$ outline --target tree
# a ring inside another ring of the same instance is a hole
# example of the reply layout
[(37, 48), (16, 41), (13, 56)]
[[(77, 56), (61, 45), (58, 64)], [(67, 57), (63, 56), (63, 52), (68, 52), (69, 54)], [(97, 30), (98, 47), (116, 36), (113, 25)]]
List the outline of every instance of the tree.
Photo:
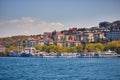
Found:
[(111, 23), (104, 21), (106, 22), (101, 22), (99, 23), (99, 27), (103, 27), (106, 28), (111, 25), (109, 24)]
[(67, 52), (67, 47), (61, 46), (57, 46), (56, 50), (58, 53), (62, 53)]
[(20, 49), (14, 46), (10, 46), (9, 49), (10, 50), (12, 50), (15, 51)]
[(103, 51), (104, 47), (101, 43), (93, 43), (95, 44), (91, 43), (90, 44), (86, 44), (85, 49), (87, 49), (89, 52), (94, 51)]
[(49, 47), (49, 51), (52, 52), (56, 52), (56, 46), (54, 45), (50, 45)]
[(68, 50), (68, 52), (73, 52), (71, 53), (77, 52), (75, 45), (74, 47), (70, 47)]
[(118, 53), (119, 55), (120, 53), (120, 40), (118, 41), (116, 41), (108, 42), (105, 46), (104, 50), (108, 50), (109, 49)]
[(96, 50), (94, 48), (94, 44), (90, 43), (91, 44), (87, 44), (85, 45), (85, 49), (86, 49), (90, 52)]
[(42, 46), (38, 44), (38, 45), (35, 46), (36, 50), (42, 51), (43, 50), (43, 46)]
[(75, 46), (76, 50), (76, 52), (80, 53), (81, 52), (83, 51), (83, 46), (81, 45), (77, 45), (79, 46)]
[(94, 43), (95, 51), (103, 51), (104, 47), (103, 44), (99, 43), (96, 43), (95, 45)]
[(50, 49), (48, 45), (44, 45), (46, 46), (43, 46), (43, 50), (41, 50), (49, 53), (50, 51)]

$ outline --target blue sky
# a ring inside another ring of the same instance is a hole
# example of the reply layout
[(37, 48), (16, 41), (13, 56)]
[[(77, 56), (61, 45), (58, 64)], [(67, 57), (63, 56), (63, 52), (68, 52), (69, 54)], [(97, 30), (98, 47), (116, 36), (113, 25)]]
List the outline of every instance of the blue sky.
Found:
[(68, 29), (72, 27), (83, 27), (98, 26), (99, 22), (106, 21), (107, 21), (111, 22), (116, 20), (120, 20), (120, 0), (0, 0), (0, 37), (10, 36), (15, 35), (23, 35), (38, 34), (42, 33), (46, 31), (50, 31), (57, 30)]

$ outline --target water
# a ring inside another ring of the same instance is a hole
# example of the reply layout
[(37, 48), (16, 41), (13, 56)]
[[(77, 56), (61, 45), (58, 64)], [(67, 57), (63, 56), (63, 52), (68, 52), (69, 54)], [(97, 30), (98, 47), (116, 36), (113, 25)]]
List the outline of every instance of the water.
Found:
[(120, 80), (120, 58), (31, 58), (13, 57), (0, 57), (0, 80)]

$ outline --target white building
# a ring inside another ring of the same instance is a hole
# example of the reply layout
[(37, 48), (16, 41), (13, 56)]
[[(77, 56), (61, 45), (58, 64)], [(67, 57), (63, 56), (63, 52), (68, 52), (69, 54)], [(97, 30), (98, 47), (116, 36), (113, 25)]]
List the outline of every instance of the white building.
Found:
[(0, 53), (3, 52), (5, 52), (5, 47), (1, 45), (0, 46)]
[(102, 40), (106, 40), (105, 39), (104, 33), (100, 32), (95, 32), (93, 33), (94, 37), (94, 42), (98, 42)]

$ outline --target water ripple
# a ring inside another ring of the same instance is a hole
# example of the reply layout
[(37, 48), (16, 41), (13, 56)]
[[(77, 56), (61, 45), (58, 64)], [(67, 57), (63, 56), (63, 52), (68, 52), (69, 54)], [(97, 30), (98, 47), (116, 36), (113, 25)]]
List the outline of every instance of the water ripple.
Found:
[(120, 58), (28, 58), (10, 57), (0, 57), (0, 80), (120, 80), (120, 67), (119, 69), (120, 63)]

